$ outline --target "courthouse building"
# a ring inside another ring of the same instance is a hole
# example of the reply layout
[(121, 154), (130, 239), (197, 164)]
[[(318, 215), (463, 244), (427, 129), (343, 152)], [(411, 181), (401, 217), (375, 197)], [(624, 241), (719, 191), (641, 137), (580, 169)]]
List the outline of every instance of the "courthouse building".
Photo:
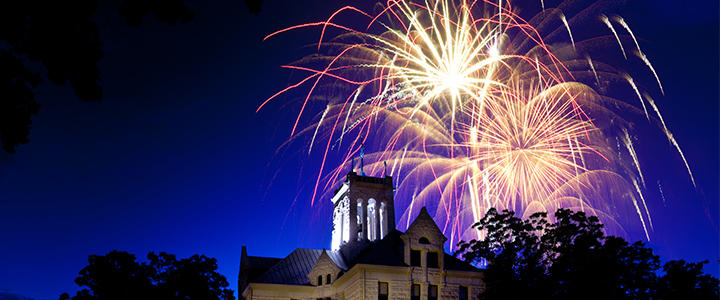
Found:
[(395, 299), (424, 300), (451, 299), (476, 299), (484, 289), (483, 275), (482, 271), (444, 252), (443, 246), (447, 239), (424, 207), (405, 232), (396, 230), (392, 179), (389, 175), (381, 178), (358, 175), (351, 171), (331, 200), (334, 207), (333, 214), (332, 244), (330, 250), (297, 248), (283, 259), (248, 255), (246, 247), (242, 248), (238, 287), (238, 299), (304, 299), (308, 300), (323, 299), (376, 299), (380, 300)]

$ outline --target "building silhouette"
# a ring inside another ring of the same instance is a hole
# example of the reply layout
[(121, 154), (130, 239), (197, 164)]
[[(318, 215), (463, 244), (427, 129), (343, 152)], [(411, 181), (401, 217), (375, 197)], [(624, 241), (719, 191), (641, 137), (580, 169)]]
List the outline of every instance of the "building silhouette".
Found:
[(284, 258), (274, 258), (248, 255), (246, 247), (242, 247), (238, 286), (239, 299), (398, 299), (423, 300), (452, 299), (476, 299), (484, 289), (483, 272), (445, 252), (443, 245), (447, 239), (424, 207), (405, 232), (396, 231), (392, 177), (388, 176), (382, 178), (359, 175), (351, 171), (341, 186), (335, 192), (331, 200), (334, 207), (331, 249), (296, 249)]

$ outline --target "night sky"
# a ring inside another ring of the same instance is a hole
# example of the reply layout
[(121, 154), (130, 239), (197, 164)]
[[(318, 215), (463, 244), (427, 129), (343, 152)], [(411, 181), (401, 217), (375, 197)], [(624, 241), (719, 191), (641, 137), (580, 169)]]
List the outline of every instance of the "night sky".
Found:
[[(324, 19), (349, 1), (265, 1), (260, 15), (250, 15), (242, 1), (189, 2), (197, 16), (190, 24), (169, 26), (149, 19), (139, 29), (126, 26), (116, 12), (116, 1), (103, 1), (96, 15), (105, 54), (101, 62), (103, 95), (101, 103), (79, 102), (68, 86), (41, 85), (37, 90), (37, 100), (43, 106), (34, 120), (30, 143), (20, 146), (16, 155), (0, 154), (0, 291), (40, 299), (56, 299), (62, 293), (78, 290), (73, 281), (91, 254), (104, 254), (114, 249), (128, 251), (142, 258), (150, 251), (166, 251), (184, 258), (198, 252), (218, 259), (220, 272), (227, 277), (231, 288), (236, 288), (241, 246), (246, 245), (250, 255), (283, 257), (295, 248), (330, 248), (330, 219), (327, 198), (310, 208), (309, 199), (319, 161), (316, 156), (307, 157), (299, 147), (275, 154), (275, 150), (288, 138), (296, 113), (282, 105), (292, 99), (288, 96), (255, 113), (260, 102), (299, 78), (279, 67), (312, 52), (303, 47), (317, 40), (318, 30), (310, 29), (287, 33), (263, 42), (264, 35), (288, 26)], [(718, 189), (718, 2), (684, 3), (645, 0), (632, 2), (623, 14), (657, 70), (667, 95), (656, 100), (669, 126), (685, 152), (698, 184), (694, 190), (680, 159), (658, 132), (638, 141), (641, 162), (648, 180), (648, 201), (655, 226), (649, 244), (663, 259), (712, 260), (705, 270), (718, 277), (719, 240)], [(657, 191), (658, 180), (664, 192), (664, 202)]]

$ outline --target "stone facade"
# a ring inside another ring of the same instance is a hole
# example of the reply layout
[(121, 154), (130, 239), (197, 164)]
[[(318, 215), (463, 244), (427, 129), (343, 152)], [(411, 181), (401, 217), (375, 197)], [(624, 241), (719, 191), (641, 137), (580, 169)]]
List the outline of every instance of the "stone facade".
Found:
[[(307, 300), (324, 299), (359, 299), (373, 300), (386, 298), (379, 290), (387, 286), (387, 299), (410, 299), (433, 300), (429, 293), (436, 290), (438, 299), (462, 299), (461, 294), (467, 293), (467, 299), (476, 299), (484, 290), (483, 272), (445, 253), (443, 246), (447, 239), (424, 208), (405, 233), (389, 228), (382, 231), (383, 235), (369, 240), (367, 226), (375, 226), (380, 234), (381, 221), (371, 222), (371, 218), (357, 218), (358, 212), (366, 212), (369, 198), (379, 203), (385, 203), (388, 224), (395, 227), (392, 191), (392, 181), (391, 177), (377, 178), (357, 175), (350, 172), (344, 186), (337, 190), (333, 202), (336, 209), (345, 200), (349, 200), (350, 238), (342, 243), (339, 248), (331, 250), (297, 249), (283, 259), (247, 256), (245, 248), (242, 255), (238, 288), (239, 299), (303, 299)], [(420, 298), (412, 298), (413, 286), (419, 287)], [(334, 214), (333, 218), (336, 227), (340, 218)], [(333, 235), (343, 233), (339, 230), (334, 230)]]

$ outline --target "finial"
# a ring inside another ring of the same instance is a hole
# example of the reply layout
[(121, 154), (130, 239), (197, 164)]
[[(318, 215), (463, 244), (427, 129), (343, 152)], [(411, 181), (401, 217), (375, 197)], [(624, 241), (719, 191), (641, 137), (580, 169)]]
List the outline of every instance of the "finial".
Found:
[(364, 143), (361, 144), (360, 152), (361, 166), (360, 165), (361, 171), (361, 176), (366, 176), (366, 174), (364, 172)]

